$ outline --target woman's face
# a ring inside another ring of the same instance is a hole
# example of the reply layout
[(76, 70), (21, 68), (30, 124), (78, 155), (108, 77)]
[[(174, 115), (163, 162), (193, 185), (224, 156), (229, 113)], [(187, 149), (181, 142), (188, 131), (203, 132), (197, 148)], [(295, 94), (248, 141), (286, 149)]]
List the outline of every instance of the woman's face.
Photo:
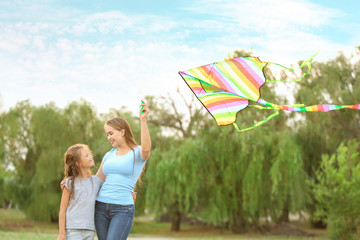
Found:
[(119, 147), (121, 144), (123, 140), (124, 136), (124, 131), (123, 129), (121, 130), (120, 131), (108, 125), (105, 125), (105, 131), (108, 139), (114, 148), (115, 147)]
[(81, 151), (81, 156), (79, 164), (81, 166), (79, 167), (90, 168), (94, 166), (94, 162), (92, 153), (88, 150), (84, 148), (82, 148)]

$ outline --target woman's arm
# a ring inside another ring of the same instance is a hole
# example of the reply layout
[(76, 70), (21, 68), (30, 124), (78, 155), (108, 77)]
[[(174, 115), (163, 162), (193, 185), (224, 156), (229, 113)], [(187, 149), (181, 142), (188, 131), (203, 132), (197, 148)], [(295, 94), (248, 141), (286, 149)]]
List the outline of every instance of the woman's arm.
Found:
[(143, 100), (141, 106), (143, 106), (142, 110), (140, 111), (140, 115), (141, 135), (141, 149), (140, 153), (143, 160), (147, 160), (150, 156), (151, 150), (151, 139), (147, 123), (147, 119), (146, 118), (149, 113), (149, 109), (147, 105)]
[(63, 190), (63, 192), (61, 200), (59, 215), (59, 231), (58, 240), (65, 240), (66, 233), (65, 228), (66, 215), (66, 211), (68, 206), (69, 201), (70, 193), (66, 187)]
[(100, 178), (101, 180), (105, 182), (105, 180), (106, 176), (104, 174), (102, 170), (103, 166), (103, 162), (104, 164), (103, 160), (96, 174), (96, 176)]

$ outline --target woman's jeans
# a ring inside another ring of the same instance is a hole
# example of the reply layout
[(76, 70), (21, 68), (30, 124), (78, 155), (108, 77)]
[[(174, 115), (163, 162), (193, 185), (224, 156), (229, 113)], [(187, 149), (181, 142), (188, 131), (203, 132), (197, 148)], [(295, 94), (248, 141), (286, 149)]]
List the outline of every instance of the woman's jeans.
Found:
[(134, 205), (121, 205), (104, 203), (96, 201), (95, 206), (95, 224), (97, 236), (99, 240), (126, 240), (130, 232), (132, 226), (134, 215), (134, 209), (135, 211)]

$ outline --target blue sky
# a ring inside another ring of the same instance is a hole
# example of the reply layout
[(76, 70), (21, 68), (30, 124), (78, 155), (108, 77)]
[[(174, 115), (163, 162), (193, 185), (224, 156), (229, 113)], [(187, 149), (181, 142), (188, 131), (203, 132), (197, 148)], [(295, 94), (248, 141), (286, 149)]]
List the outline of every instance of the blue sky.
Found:
[(140, 99), (147, 95), (157, 96), (171, 94), (178, 87), (184, 95), (191, 93), (179, 75), (179, 71), (222, 60), (234, 51), (243, 49), (251, 51), (262, 60), (291, 65), (320, 51), (315, 60), (324, 61), (336, 57), (340, 51), (350, 54), (355, 52), (355, 47), (360, 45), (360, 2), (354, 1), (279, 0), (275, 1), (257, 0), (230, 0), (128, 1), (54, 0), (40, 1), (16, 0), (8, 1), (0, 0), (0, 110), (6, 111), (19, 101), (29, 99), (35, 105), (43, 105), (51, 101), (55, 102), (57, 106), (63, 107), (72, 101), (82, 98), (92, 103), (99, 112), (107, 112), (109, 108), (118, 108), (124, 106), (131, 110), (137, 109)]

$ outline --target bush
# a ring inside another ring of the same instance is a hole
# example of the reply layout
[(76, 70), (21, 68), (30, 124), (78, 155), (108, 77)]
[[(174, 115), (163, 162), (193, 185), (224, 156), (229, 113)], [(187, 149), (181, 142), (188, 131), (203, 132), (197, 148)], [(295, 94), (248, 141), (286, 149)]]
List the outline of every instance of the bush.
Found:
[(316, 178), (317, 182), (312, 182), (314, 192), (317, 203), (317, 208), (315, 216), (323, 220), (328, 223), (329, 237), (332, 239), (342, 239), (346, 240), (355, 239), (359, 239), (359, 235), (357, 228), (360, 223), (360, 164), (359, 143), (354, 140), (350, 140), (347, 145), (343, 144), (342, 143), (335, 153), (330, 157), (327, 155), (322, 156), (322, 160), (320, 168), (316, 172)]

